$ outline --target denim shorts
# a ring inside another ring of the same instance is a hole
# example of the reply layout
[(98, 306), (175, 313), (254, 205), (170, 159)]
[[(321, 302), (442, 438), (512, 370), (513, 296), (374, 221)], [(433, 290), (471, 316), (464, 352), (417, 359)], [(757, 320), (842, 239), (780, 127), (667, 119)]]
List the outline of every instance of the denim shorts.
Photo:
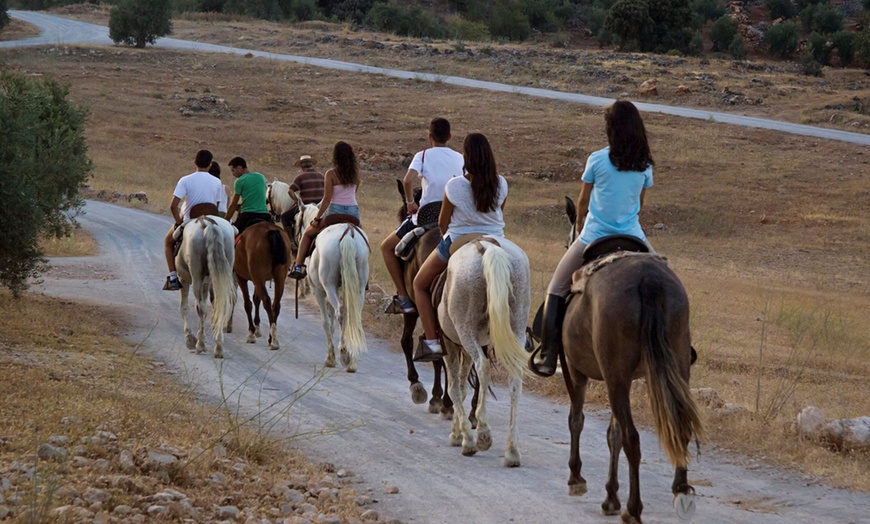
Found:
[(360, 221), (360, 216), (359, 207), (356, 205), (348, 205), (330, 204), (327, 211), (326, 215), (337, 214), (344, 214), (351, 215), (355, 217)]
[(445, 236), (440, 242), (437, 248), (437, 255), (443, 262), (448, 263), (450, 256), (450, 247), (452, 243), (452, 240), (449, 236)]

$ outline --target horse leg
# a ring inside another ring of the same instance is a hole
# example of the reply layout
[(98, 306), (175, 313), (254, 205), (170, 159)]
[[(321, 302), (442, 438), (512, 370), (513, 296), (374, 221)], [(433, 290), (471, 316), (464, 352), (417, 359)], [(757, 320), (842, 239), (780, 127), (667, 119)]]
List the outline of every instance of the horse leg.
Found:
[(237, 281), (241, 289), (246, 314), (248, 322), (248, 335), (245, 343), (251, 344), (256, 342), (254, 324), (252, 318), (252, 304), (247, 283), (247, 280), (242, 279), (241, 277), (237, 277)]
[[(410, 386), (411, 399), (416, 404), (422, 404), (426, 402), (427, 398), (427, 392), (419, 380), (419, 376), (413, 361), (413, 336), (418, 317), (416, 313), (403, 314), (403, 331), (401, 339), (401, 346), (406, 360), (407, 376)], [(432, 412), (432, 403), (430, 403), (430, 412)], [(433, 392), (433, 402), (434, 400), (434, 390)]]
[(479, 403), (480, 393), (480, 384), (479, 379), (473, 382), (474, 390), (471, 401), (471, 408), (469, 416), (469, 421), (471, 425), (472, 429), (477, 429), (478, 423), (476, 413), (476, 409)]
[[(443, 393), (440, 412), (442, 420), (452, 420), (454, 412), (454, 403), (450, 391), (450, 385), (451, 381), (445, 367), (444, 370), (444, 382)], [(439, 361), (434, 362), (435, 376), (435, 381), (440, 388), (440, 373), (442, 363)], [(433, 386), (434, 391), (435, 386)]]
[[(582, 462), (580, 455), (579, 442), (584, 425), (585, 417), (583, 411), (588, 380), (586, 376), (571, 372), (567, 369), (563, 368), (564, 373), (570, 374), (572, 388), (568, 390), (571, 403), (568, 422), (571, 437), (570, 448), (568, 491), (570, 496), (577, 496), (584, 495), (587, 491), (587, 483), (581, 474)], [(610, 493), (608, 483), (608, 499)], [(608, 428), (608, 437), (611, 432)], [(566, 384), (570, 381), (566, 378)], [(609, 514), (605, 508), (605, 514)], [(611, 472), (616, 471), (611, 468)], [(617, 509), (619, 503), (617, 499)]]
[(188, 319), (189, 286), (184, 285), (180, 290), (181, 295), (180, 308), (180, 313), (183, 321), (184, 333), (186, 346), (190, 351), (196, 348), (197, 341), (190, 329)]
[(274, 296), (272, 302), (272, 317), (270, 320), (270, 338), (274, 343), (274, 347), (270, 347), (270, 349), (279, 350), (279, 345), (277, 337), (277, 321), (279, 317), (281, 309), (281, 300), (283, 296), (285, 282), (286, 270), (282, 270), (280, 275), (275, 275), (273, 282), (274, 282)]
[(518, 401), (522, 391), (522, 381), (521, 377), (511, 376), (509, 380), (510, 395), (511, 399), (510, 408), (508, 437), (504, 453), (503, 464), (506, 467), (516, 467), (520, 466), (521, 458), (518, 446), (519, 437), (518, 434), (517, 415)]
[(445, 395), (444, 389), (442, 389), (441, 382), (442, 372), (443, 372), (446, 380), (446, 370), (443, 361), (439, 360), (433, 362), (433, 382), (428, 411), (434, 414), (440, 413), (444, 404), (443, 398)]
[[(462, 349), (445, 340), (445, 345), (446, 353), (443, 359), (446, 369), (446, 373), (449, 378), (449, 385), (453, 398), (461, 398), (460, 386), (461, 382), (460, 377), (463, 364), (462, 360)], [(451, 446), (457, 447), (463, 444), (463, 431), (462, 424), (465, 415), (461, 413), (462, 407), (460, 402), (460, 406), (454, 408), (454, 414), (452, 420), (451, 431), (449, 441)]]
[[(236, 303), (235, 296), (235, 289), (234, 292), (231, 311), (226, 324), (225, 329), (225, 333), (230, 334), (233, 332), (233, 319), (235, 304)], [(234, 279), (235, 284), (238, 284), (237, 280)]]
[(604, 515), (615, 515), (619, 514), (621, 507), (618, 492), (619, 488), (618, 473), (618, 467), (620, 454), (622, 450), (622, 443), (623, 439), (621, 427), (615, 417), (616, 416), (612, 416), (607, 431), (607, 439), (610, 456), (608, 478), (606, 484), (607, 499), (602, 503), (602, 511)]
[[(640, 495), (639, 478), (639, 468), (641, 457), (639, 435), (633, 421), (630, 409), (630, 380), (621, 380), (614, 383), (608, 383), (608, 391), (613, 417), (611, 428), (617, 423), (622, 434), (622, 442), (629, 467), (629, 496), (626, 509), (622, 514), (622, 521), (631, 524), (640, 524), (643, 506)], [(618, 457), (618, 450), (615, 456), (612, 450), (611, 455), (611, 468)]]
[(491, 365), (482, 348), (478, 345), (470, 348), (469, 352), (472, 356), (478, 376), (478, 389), (481, 393), (479, 394), (478, 403), (475, 412), (477, 420), (477, 447), (482, 451), (488, 450), (492, 444), (491, 430), (488, 422), (486, 402), (486, 392), (490, 385), (491, 371)]
[(198, 282), (195, 281), (193, 285), (194, 287), (194, 294), (195, 310), (199, 319), (199, 323), (197, 335), (196, 352), (198, 354), (204, 353), (205, 349), (204, 335), (205, 329), (205, 307), (204, 300), (205, 286), (202, 281)]
[(326, 336), (327, 348), (327, 356), (324, 363), (324, 367), (336, 367), (335, 349), (333, 341), (334, 321), (334, 311), (332, 305), (327, 302), (325, 294), (318, 291), (314, 293), (321, 310), (322, 325)]
[(254, 327), (254, 333), (257, 338), (261, 338), (260, 321), (260, 312), (261, 298), (257, 293), (255, 288), (253, 295), (253, 301), (254, 317), (253, 321)]
[(271, 299), (268, 293), (265, 282), (260, 282), (255, 285), (256, 296), (260, 298), (267, 316), (269, 323), (269, 333), (268, 342), (270, 350), (276, 350), (280, 349), (277, 338), (277, 327)]

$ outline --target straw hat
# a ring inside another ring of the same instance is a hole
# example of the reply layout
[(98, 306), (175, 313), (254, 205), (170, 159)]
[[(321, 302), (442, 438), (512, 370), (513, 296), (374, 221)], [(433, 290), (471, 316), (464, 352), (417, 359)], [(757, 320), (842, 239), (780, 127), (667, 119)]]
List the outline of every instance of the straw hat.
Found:
[(312, 165), (316, 165), (317, 163), (316, 159), (315, 159), (309, 155), (302, 155), (299, 159), (295, 164), (296, 167), (301, 167), (302, 162), (303, 163), (311, 163)]

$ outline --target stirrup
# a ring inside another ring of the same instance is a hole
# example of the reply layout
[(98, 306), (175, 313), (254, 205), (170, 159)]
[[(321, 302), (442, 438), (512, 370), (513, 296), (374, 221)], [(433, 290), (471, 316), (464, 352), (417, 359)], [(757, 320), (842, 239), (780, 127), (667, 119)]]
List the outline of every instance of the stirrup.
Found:
[(528, 361), (528, 366), (531, 372), (536, 375), (545, 378), (552, 377), (556, 371), (558, 360), (558, 353), (555, 357), (555, 360), (551, 371), (548, 369), (540, 369), (544, 361), (538, 361), (538, 358), (541, 354), (543, 346), (539, 344), (539, 347), (532, 352)]
[(293, 269), (289, 272), (288, 276), (297, 280), (303, 279), (307, 276), (306, 265), (295, 265)]
[(167, 277), (163, 287), (163, 290), (173, 291), (182, 289), (182, 285), (179, 279), (176, 278), (173, 284), (171, 277)]
[(420, 336), (419, 341), (413, 359), (414, 362), (431, 362), (439, 360), (443, 358), (444, 354), (443, 347), (442, 349), (439, 341), (438, 346), (439, 351), (433, 350), (426, 342), (424, 336)]

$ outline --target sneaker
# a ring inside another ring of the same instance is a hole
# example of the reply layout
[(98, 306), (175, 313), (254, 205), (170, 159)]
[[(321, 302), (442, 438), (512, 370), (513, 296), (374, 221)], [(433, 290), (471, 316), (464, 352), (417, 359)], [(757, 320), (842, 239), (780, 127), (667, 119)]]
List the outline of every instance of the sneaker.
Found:
[(404, 314), (409, 314), (417, 312), (414, 302), (408, 296), (394, 295), (394, 302), (399, 310)]
[(439, 340), (429, 341), (422, 336), (421, 336), (412, 361), (419, 362), (430, 362), (442, 359), (444, 355), (444, 353)]
[(291, 271), (289, 272), (288, 276), (297, 280), (303, 279), (307, 276), (306, 265), (295, 265)]
[(177, 278), (173, 278), (168, 276), (164, 285), (163, 290), (179, 290), (183, 287), (180, 282)]

